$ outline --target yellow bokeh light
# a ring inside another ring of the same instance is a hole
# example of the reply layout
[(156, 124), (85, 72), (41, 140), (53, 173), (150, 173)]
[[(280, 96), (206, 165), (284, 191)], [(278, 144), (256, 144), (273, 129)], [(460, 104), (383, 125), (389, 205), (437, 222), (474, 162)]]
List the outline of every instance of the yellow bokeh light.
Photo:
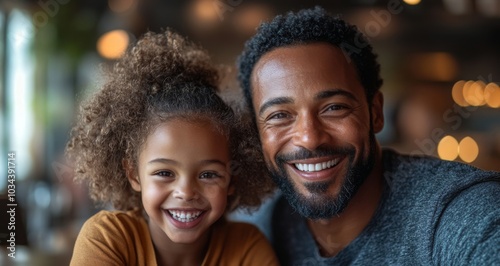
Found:
[(409, 5), (416, 5), (420, 3), (422, 1), (420, 0), (404, 0), (405, 3)]
[(493, 83), (490, 83), (485, 87), (484, 92), (484, 96), (486, 103), (489, 107), (495, 108), (499, 108), (500, 106), (500, 88), (497, 84)]
[(122, 30), (114, 30), (104, 34), (100, 37), (97, 43), (97, 49), (100, 55), (105, 58), (110, 59), (117, 59), (121, 57), (126, 50), (128, 46), (129, 42), (129, 37), (126, 31)]
[(468, 105), (464, 98), (463, 93), (464, 86), (466, 82), (462, 80), (460, 80), (455, 83), (452, 89), (452, 97), (456, 104), (463, 107), (468, 106)]
[(444, 160), (447, 160), (451, 161), (455, 160), (458, 156), (458, 152), (459, 148), (458, 141), (453, 137), (448, 135), (448, 136), (443, 137), (439, 143), (437, 149), (439, 157)]
[(475, 141), (475, 140), (470, 137), (466, 137), (460, 141), (459, 146), (459, 155), (462, 160), (468, 163), (470, 163), (474, 161), (477, 157), (479, 153), (479, 149), (478, 145)]
[(480, 106), (485, 104), (484, 97), (484, 89), (485, 85), (484, 82), (480, 81), (475, 81), (477, 82), (472, 82), (468, 84), (467, 83), (464, 85), (463, 94), (465, 101), (472, 106)]

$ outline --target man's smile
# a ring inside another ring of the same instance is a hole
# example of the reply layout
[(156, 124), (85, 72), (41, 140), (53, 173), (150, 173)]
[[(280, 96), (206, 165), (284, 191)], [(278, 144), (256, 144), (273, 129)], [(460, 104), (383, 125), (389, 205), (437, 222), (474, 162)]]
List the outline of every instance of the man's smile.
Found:
[(329, 180), (338, 175), (341, 168), (337, 166), (348, 157), (344, 155), (342, 156), (337, 156), (334, 158), (331, 157), (327, 158), (326, 157), (295, 161), (287, 164), (295, 175), (298, 175), (304, 181), (310, 182), (313, 181), (324, 181)]

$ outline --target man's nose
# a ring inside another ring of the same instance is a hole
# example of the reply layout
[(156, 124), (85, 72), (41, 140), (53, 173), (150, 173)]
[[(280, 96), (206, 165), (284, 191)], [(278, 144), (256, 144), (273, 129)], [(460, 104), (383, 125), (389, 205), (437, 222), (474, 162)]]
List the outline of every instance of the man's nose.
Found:
[(294, 145), (302, 147), (311, 151), (316, 149), (320, 145), (327, 143), (330, 137), (326, 130), (325, 126), (321, 122), (318, 117), (312, 114), (304, 114), (298, 116), (295, 122), (294, 127), (294, 134), (292, 140)]

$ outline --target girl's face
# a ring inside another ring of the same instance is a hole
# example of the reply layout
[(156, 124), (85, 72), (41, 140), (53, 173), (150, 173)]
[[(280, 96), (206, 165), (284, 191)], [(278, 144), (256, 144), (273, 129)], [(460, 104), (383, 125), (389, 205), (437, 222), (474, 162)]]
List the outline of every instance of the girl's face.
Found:
[(210, 226), (224, 214), (227, 202), (227, 197), (230, 192), (230, 178), (229, 167), (230, 157), (227, 139), (210, 124), (183, 121), (176, 119), (161, 123), (148, 137), (139, 155), (138, 162), (138, 176), (129, 175), (130, 182), (134, 190), (141, 192), (142, 202), (149, 219), (149, 226), (152, 233), (162, 230), (170, 240), (176, 243), (193, 243), (199, 239), (206, 239), (208, 235)]

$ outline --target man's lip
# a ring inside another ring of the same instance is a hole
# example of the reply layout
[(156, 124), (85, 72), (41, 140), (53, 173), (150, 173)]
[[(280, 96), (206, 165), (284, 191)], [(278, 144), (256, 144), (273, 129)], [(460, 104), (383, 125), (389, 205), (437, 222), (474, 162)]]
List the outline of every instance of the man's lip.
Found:
[[(343, 157), (317, 158), (310, 159), (304, 160), (299, 160), (287, 163), (290, 165), (288, 165), (295, 174), (299, 176), (303, 179), (307, 181), (324, 181), (330, 179), (336, 175), (340, 170), (338, 166), (340, 164), (344, 161), (347, 156), (341, 156)], [(315, 164), (327, 162), (331, 161), (336, 159), (337, 163), (329, 168), (311, 172), (303, 171), (300, 170), (294, 165), (299, 163), (302, 164)]]
[(337, 159), (340, 161), (345, 157), (347, 156), (345, 155), (342, 155), (338, 156), (320, 157), (313, 158), (309, 158), (300, 160), (296, 160), (288, 161), (287, 163), (292, 165), (297, 163), (306, 164), (313, 164), (325, 162)]

